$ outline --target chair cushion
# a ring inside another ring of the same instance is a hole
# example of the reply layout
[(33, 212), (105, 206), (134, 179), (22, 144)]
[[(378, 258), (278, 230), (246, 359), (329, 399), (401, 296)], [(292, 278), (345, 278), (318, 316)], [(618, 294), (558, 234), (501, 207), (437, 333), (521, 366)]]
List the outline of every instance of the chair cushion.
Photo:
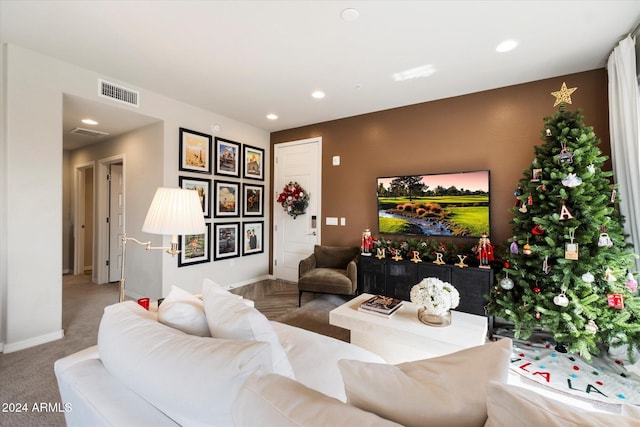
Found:
[(355, 247), (344, 247), (328, 246), (314, 245), (314, 254), (316, 258), (316, 268), (325, 268), (346, 269), (347, 264), (355, 258), (359, 252), (359, 248)]
[(353, 284), (346, 274), (346, 270), (341, 269), (323, 268), (315, 268), (300, 277), (298, 283), (298, 287), (300, 291), (318, 292), (338, 294), (352, 294)]

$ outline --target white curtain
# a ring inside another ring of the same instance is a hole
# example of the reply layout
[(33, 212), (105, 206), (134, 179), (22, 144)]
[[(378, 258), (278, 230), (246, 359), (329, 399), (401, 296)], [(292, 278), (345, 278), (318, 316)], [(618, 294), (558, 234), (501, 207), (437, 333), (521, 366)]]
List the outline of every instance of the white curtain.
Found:
[[(616, 181), (619, 185), (619, 194), (621, 198), (620, 209), (626, 220), (625, 225), (625, 230), (634, 246), (634, 252), (640, 255), (640, 101), (640, 92), (636, 70), (635, 39), (630, 35), (619, 43), (610, 56), (608, 61), (609, 91), (609, 110), (610, 134), (614, 174)], [(640, 271), (640, 260), (636, 259), (636, 271)]]

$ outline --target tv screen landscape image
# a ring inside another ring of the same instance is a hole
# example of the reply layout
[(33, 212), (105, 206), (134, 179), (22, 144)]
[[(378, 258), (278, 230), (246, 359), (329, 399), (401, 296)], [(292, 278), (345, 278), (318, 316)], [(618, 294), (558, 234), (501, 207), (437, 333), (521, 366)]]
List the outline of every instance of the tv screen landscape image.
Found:
[(377, 193), (379, 232), (383, 234), (464, 237), (481, 237), (483, 231), (490, 235), (490, 193), (489, 189), (490, 171), (481, 171), (387, 177), (377, 177)]

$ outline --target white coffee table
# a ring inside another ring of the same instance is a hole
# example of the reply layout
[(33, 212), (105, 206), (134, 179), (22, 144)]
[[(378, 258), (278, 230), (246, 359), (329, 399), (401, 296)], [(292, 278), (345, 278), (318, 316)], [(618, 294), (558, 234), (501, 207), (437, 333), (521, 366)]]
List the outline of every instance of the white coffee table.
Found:
[(424, 324), (419, 321), (417, 315), (418, 308), (406, 300), (398, 311), (388, 318), (363, 312), (357, 310), (359, 304), (373, 295), (367, 294), (362, 294), (330, 312), (330, 324), (351, 330), (351, 343), (369, 350), (381, 356), (389, 363), (394, 364), (410, 361), (440, 356), (485, 343), (487, 338), (487, 317), (452, 311), (452, 321), (449, 327), (435, 327)]

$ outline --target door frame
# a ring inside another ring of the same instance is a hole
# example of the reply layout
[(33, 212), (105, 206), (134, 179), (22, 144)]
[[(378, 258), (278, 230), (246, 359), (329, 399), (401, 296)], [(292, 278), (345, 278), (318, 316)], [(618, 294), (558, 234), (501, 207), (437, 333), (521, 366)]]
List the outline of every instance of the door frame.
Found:
[(94, 182), (97, 187), (95, 209), (96, 214), (95, 229), (97, 236), (95, 245), (94, 258), (96, 261), (94, 264), (94, 275), (93, 279), (95, 283), (102, 284), (108, 283), (109, 273), (106, 262), (109, 258), (109, 227), (107, 221), (109, 214), (109, 192), (108, 183), (106, 178), (109, 173), (109, 165), (122, 163), (123, 192), (125, 211), (123, 215), (123, 231), (126, 231), (126, 158), (125, 154), (118, 154), (113, 156), (99, 160), (97, 166), (97, 172), (94, 178)]
[[(84, 274), (85, 258), (84, 260), (85, 238), (85, 228), (83, 227), (86, 210), (85, 189), (85, 174), (88, 169), (94, 169), (93, 192), (93, 204), (95, 208), (96, 203), (95, 190), (96, 186), (95, 175), (95, 161), (88, 162), (75, 165), (74, 170), (73, 195), (73, 231), (74, 235), (73, 264), (73, 275)], [(94, 255), (91, 265), (95, 265), (95, 252), (91, 251)], [(95, 225), (93, 231), (94, 243), (95, 241)], [(95, 210), (94, 208), (94, 220), (95, 218)]]
[(317, 227), (317, 244), (321, 244), (322, 239), (322, 177), (323, 173), (322, 166), (322, 136), (278, 143), (274, 144), (273, 151), (274, 160), (273, 185), (274, 191), (272, 202), (273, 213), (271, 229), (271, 233), (273, 237), (273, 248), (272, 253), (271, 270), (275, 279), (276, 271), (275, 260), (278, 253), (279, 238), (276, 229), (277, 222), (276, 213), (281, 207), (276, 200), (281, 189), (276, 187), (279, 176), (279, 167), (277, 162), (279, 150), (283, 148), (306, 144), (317, 144), (318, 148), (318, 156), (317, 160), (318, 164), (318, 188), (320, 196), (317, 199), (317, 211), (316, 215)]

